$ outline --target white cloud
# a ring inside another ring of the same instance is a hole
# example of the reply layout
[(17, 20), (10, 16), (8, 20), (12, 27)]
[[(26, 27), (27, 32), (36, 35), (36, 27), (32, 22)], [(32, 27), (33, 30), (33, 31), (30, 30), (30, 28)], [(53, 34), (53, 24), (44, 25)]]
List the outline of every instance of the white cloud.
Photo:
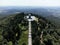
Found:
[(60, 6), (60, 0), (0, 0), (0, 6)]

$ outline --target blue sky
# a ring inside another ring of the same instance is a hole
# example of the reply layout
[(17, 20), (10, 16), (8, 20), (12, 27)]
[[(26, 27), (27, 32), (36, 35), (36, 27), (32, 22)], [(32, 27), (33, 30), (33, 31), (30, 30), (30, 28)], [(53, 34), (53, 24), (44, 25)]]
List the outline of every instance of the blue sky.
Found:
[(0, 0), (0, 6), (60, 6), (60, 0)]

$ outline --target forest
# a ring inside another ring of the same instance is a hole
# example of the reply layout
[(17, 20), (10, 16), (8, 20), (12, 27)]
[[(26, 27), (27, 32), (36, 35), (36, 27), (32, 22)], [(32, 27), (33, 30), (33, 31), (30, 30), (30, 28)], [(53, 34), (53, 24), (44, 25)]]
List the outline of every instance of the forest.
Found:
[[(14, 14), (4, 17), (0, 19), (0, 45), (15, 45), (19, 44), (17, 45), (28, 45), (28, 22), (25, 18), (24, 20), (24, 16), (27, 16), (28, 14), (29, 13), (25, 14), (23, 11), (22, 13)], [(57, 29), (55, 24), (50, 21), (44, 17), (40, 16), (41, 15), (33, 14), (31, 12), (31, 15), (36, 17), (36, 20), (31, 22), (32, 24), (31, 28), (32, 26), (32, 33), (31, 31), (32, 35), (32, 45), (60, 45), (60, 29)], [(16, 43), (17, 43), (17, 44), (16, 44)]]

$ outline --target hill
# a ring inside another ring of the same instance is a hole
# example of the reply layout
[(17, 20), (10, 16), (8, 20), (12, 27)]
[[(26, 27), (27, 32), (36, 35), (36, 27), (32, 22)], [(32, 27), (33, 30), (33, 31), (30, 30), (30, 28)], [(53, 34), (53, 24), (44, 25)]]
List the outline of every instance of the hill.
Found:
[[(2, 45), (2, 42), (3, 44), (7, 44), (10, 45), (12, 44), (15, 45), (15, 43), (18, 43), (19, 45), (27, 45), (28, 42), (28, 21), (24, 19), (24, 16), (27, 16), (28, 15), (28, 13), (18, 13), (18, 14), (11, 15), (6, 17), (6, 18), (3, 18), (3, 20), (0, 21), (1, 23), (0, 23), (0, 45)], [(36, 20), (35, 21), (32, 21), (32, 43), (33, 45), (42, 45), (43, 44), (43, 45), (59, 45), (60, 44), (60, 33), (59, 32), (60, 32), (58, 29), (56, 30), (56, 27), (55, 24), (52, 23), (52, 22), (51, 22), (44, 17), (42, 17), (41, 15), (33, 14), (31, 13), (31, 15), (35, 16), (36, 17)], [(42, 33), (42, 32), (44, 32)], [(42, 36), (41, 36), (42, 35)], [(2, 38), (1, 37), (2, 37)], [(41, 38), (42, 37), (42, 38)]]

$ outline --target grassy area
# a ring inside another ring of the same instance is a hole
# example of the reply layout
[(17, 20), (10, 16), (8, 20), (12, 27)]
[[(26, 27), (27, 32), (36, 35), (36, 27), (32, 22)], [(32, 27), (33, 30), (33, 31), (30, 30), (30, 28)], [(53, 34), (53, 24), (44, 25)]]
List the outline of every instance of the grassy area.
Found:
[(19, 45), (24, 45), (22, 44), (27, 45), (28, 43), (28, 31), (24, 31), (24, 33), (23, 31), (21, 37), (19, 41)]
[(9, 43), (8, 41), (8, 45), (12, 45), (12, 44), (11, 40)]

